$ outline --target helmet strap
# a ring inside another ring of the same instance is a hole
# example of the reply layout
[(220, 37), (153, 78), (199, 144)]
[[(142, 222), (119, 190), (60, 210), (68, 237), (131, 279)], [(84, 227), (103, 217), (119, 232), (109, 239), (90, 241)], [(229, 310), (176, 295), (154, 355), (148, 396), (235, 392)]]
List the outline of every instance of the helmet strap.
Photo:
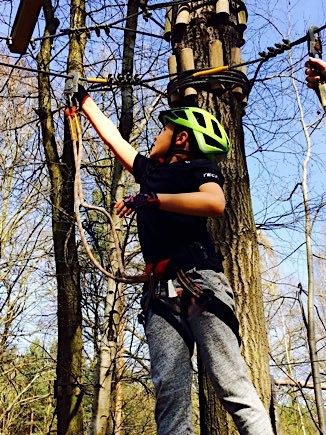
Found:
[(176, 153), (175, 154), (176, 143), (176, 139), (178, 134), (178, 130), (175, 125), (172, 137), (170, 146), (167, 152), (164, 157), (164, 162), (165, 164), (169, 164), (172, 158)]
[(176, 149), (176, 139), (178, 132), (174, 132), (172, 138), (170, 147), (165, 156), (161, 158), (161, 163), (169, 164), (173, 156), (180, 154), (187, 155), (190, 157), (195, 158), (205, 158), (204, 154), (198, 150), (188, 150), (182, 149), (180, 150)]

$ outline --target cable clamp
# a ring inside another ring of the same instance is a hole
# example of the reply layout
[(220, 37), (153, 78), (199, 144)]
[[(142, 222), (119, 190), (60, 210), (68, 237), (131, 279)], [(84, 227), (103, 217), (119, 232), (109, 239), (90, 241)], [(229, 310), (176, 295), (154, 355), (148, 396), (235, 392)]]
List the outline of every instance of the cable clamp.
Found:
[(72, 101), (72, 98), (75, 92), (78, 92), (78, 83), (80, 75), (80, 73), (76, 71), (72, 71), (69, 78), (67, 79), (66, 80), (64, 90), (64, 94), (67, 100), (68, 107), (73, 107), (74, 105)]

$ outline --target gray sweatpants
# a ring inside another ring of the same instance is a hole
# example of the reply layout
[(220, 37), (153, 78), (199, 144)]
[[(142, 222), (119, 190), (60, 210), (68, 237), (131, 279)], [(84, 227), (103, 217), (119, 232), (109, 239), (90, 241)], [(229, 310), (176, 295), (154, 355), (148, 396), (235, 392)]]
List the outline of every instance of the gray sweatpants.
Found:
[[(249, 379), (245, 363), (240, 353), (238, 342), (236, 336), (226, 324), (213, 314), (205, 311), (188, 317), (188, 324), (195, 340), (202, 361), (209, 375), (217, 395), (226, 409), (232, 416), (240, 434), (253, 435), (274, 435), (268, 415), (253, 386)], [(159, 435), (193, 435), (191, 399), (192, 372), (189, 349), (176, 329), (160, 316), (150, 310), (146, 321), (145, 330), (150, 351), (152, 378), (155, 387), (156, 397), (155, 416)], [(186, 274), (203, 288), (212, 289), (217, 297), (234, 310), (233, 292), (223, 273), (217, 273), (210, 270), (198, 271), (194, 269)], [(174, 286), (179, 287), (178, 282), (174, 280)]]

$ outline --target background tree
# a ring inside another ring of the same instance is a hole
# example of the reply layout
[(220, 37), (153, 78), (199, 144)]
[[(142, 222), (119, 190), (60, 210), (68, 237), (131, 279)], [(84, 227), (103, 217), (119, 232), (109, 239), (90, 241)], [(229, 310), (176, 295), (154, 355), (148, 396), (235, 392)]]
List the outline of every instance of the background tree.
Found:
[[(81, 373), (82, 362), (81, 303), (80, 274), (75, 236), (74, 217), (74, 161), (70, 134), (67, 123), (64, 130), (64, 140), (61, 156), (59, 151), (55, 136), (55, 129), (51, 104), (51, 89), (49, 77), (46, 73), (39, 73), (38, 77), (39, 95), (39, 114), (41, 123), (43, 144), (51, 185), (52, 225), (58, 296), (58, 344), (56, 394), (57, 404), (58, 434), (79, 434), (83, 432)], [(59, 22), (55, 16), (51, 0), (44, 3), (45, 30), (38, 57), (38, 68), (42, 71), (49, 71), (50, 66), (52, 42), (50, 36), (56, 32)], [(67, 64), (68, 71), (82, 69), (82, 61), (85, 35), (80, 36), (72, 35), (70, 40)], [(71, 27), (82, 27), (85, 21), (85, 3), (72, 0), (71, 5), (71, 16), (70, 23)]]

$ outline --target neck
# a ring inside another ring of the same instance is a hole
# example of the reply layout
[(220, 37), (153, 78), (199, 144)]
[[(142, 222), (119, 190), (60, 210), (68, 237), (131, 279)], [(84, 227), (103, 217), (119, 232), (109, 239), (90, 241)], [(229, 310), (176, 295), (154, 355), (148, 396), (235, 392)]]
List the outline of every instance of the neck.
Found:
[(172, 163), (182, 161), (188, 160), (192, 160), (194, 157), (192, 152), (190, 152), (190, 147), (188, 142), (187, 141), (184, 145), (184, 148), (180, 149), (177, 149), (176, 145), (174, 148), (174, 152), (170, 159), (168, 163)]
[(192, 160), (193, 158), (194, 157), (190, 154), (179, 153), (181, 154), (176, 154), (172, 156), (171, 161), (170, 159), (169, 163), (173, 163), (188, 160)]

